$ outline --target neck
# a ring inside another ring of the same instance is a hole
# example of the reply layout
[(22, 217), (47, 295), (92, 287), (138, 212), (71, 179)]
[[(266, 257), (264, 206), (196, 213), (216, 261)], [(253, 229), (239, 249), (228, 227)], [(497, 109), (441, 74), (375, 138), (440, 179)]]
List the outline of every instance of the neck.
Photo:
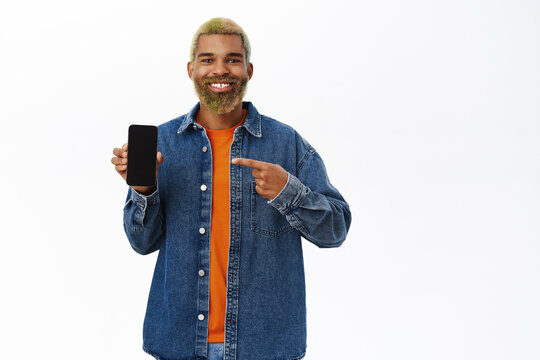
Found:
[(242, 121), (243, 115), (242, 102), (240, 102), (231, 112), (223, 114), (216, 114), (207, 109), (201, 102), (198, 115), (198, 120), (201, 125), (207, 129), (214, 130), (222, 130), (231, 128), (235, 126)]

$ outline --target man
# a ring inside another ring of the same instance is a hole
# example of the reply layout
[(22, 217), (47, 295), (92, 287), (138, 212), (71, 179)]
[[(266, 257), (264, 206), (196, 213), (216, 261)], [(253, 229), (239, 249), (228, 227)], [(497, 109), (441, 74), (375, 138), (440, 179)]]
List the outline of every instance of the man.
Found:
[[(143, 349), (158, 359), (301, 359), (306, 352), (306, 325), (305, 286), (301, 236), (322, 248), (337, 247), (344, 241), (350, 225), (351, 215), (348, 205), (338, 191), (329, 182), (323, 162), (315, 149), (290, 127), (259, 113), (251, 102), (241, 102), (248, 82), (253, 75), (248, 38), (240, 27), (230, 19), (214, 18), (202, 25), (194, 36), (187, 70), (200, 101), (190, 112), (159, 126), (158, 151), (158, 181), (155, 187), (130, 187), (124, 209), (124, 228), (131, 246), (141, 255), (159, 251), (149, 296), (143, 330)], [(113, 149), (112, 163), (121, 176), (126, 179), (128, 147)]]

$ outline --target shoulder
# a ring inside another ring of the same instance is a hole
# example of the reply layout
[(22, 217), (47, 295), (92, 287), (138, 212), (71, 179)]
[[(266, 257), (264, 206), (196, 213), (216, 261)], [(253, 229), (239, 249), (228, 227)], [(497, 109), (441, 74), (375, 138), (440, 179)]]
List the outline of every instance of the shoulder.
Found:
[(179, 134), (178, 132), (182, 125), (185, 119), (186, 115), (182, 115), (158, 125), (158, 145), (159, 151), (166, 151), (172, 147), (177, 147), (179, 139)]
[(308, 141), (304, 138), (291, 126), (283, 122), (277, 120), (271, 117), (265, 115), (261, 115), (261, 119), (262, 131), (263, 137), (267, 136), (280, 141), (281, 142), (294, 142), (298, 150), (308, 152), (313, 152), (314, 150)]
[(185, 114), (179, 116), (175, 118), (158, 125), (158, 132), (161, 134), (165, 135), (172, 134), (176, 134), (181, 125), (184, 120), (186, 115)]

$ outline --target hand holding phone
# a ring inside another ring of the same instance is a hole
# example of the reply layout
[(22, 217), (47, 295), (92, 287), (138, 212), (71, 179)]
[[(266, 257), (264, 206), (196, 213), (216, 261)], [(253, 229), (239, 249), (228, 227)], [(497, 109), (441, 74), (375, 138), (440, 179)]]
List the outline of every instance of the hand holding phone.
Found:
[[(155, 189), (155, 184), (157, 179), (158, 169), (160, 165), (164, 162), (164, 158), (160, 152), (154, 153), (152, 155), (155, 160), (153, 165), (146, 158), (146, 166), (143, 166), (144, 177), (149, 178), (147, 177), (154, 178), (150, 180), (150, 185), (138, 185), (128, 184), (136, 191), (142, 194), (147, 195), (151, 194)], [(113, 153), (115, 156), (111, 159), (111, 163), (115, 165), (115, 169), (126, 182), (128, 181), (128, 144), (124, 144), (121, 148), (114, 148)], [(131, 174), (130, 176), (137, 175), (134, 170), (137, 166), (136, 162), (137, 162), (136, 156), (133, 156), (133, 151), (129, 160), (135, 162), (135, 166), (130, 166)], [(155, 164), (155, 176), (148, 176), (148, 171), (144, 170), (145, 167), (148, 168), (148, 163), (151, 169)], [(139, 139), (131, 142), (131, 146), (137, 146), (137, 142), (142, 139)], [(152, 149), (154, 144), (150, 144)], [(156, 138), (156, 144), (157, 142), (157, 136)]]

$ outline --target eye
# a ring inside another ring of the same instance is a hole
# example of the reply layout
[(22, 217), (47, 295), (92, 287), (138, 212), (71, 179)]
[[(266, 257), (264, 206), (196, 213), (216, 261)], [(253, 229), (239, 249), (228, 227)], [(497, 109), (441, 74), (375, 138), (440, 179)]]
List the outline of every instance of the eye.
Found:
[(202, 59), (201, 62), (206, 63), (211, 63), (212, 61), (212, 59)]
[(228, 62), (235, 63), (239, 63), (240, 61), (241, 60), (233, 59), (229, 59)]

